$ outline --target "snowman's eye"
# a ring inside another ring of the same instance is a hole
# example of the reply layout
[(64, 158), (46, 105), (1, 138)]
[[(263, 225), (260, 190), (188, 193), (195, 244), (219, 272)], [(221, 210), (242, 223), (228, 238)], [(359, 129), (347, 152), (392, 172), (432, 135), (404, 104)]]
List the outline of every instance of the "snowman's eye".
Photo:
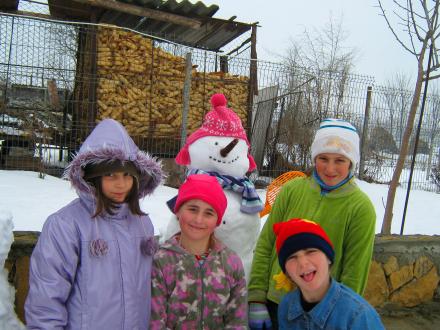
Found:
[(216, 142), (213, 144), (217, 146), (218, 144), (218, 142)]

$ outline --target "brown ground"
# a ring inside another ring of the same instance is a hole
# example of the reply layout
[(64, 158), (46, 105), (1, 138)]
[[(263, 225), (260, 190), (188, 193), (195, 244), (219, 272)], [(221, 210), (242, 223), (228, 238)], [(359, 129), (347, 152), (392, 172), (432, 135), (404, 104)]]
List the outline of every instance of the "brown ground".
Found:
[(433, 302), (410, 309), (389, 307), (378, 310), (381, 316), (384, 325), (387, 330), (440, 330), (440, 302)]

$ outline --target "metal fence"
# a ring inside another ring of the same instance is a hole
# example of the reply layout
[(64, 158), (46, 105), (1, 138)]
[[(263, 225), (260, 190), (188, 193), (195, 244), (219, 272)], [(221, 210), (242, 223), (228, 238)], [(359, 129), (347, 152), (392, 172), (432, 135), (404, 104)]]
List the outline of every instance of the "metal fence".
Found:
[[(335, 72), (315, 72), (298, 67), (261, 61), (253, 62), (243, 54), (222, 57), (215, 53), (191, 48), (116, 28), (64, 23), (6, 14), (0, 14), (0, 169), (35, 170), (59, 176), (69, 160), (71, 153), (78, 149), (85, 137), (101, 118), (109, 116), (119, 120), (126, 126), (140, 148), (161, 157), (173, 158), (181, 147), (181, 137), (199, 127), (209, 107), (210, 96), (215, 92), (224, 92), (230, 100), (229, 104), (241, 117), (250, 137), (252, 148), (259, 170), (252, 178), (272, 178), (289, 170), (306, 170), (310, 165), (310, 147), (314, 133), (321, 119), (328, 117), (345, 118), (356, 126), (363, 137), (362, 177), (377, 182), (389, 182), (396, 161), (412, 93), (374, 86), (374, 78)], [(431, 170), (439, 167), (439, 123), (440, 99), (436, 96), (428, 97), (412, 188), (438, 191)], [(189, 105), (187, 126), (182, 127), (182, 115), (185, 102)], [(400, 184), (406, 184), (410, 160), (409, 156)], [(189, 80), (191, 91), (185, 100), (183, 91)], [(133, 50), (129, 44), (142, 45), (146, 47)], [(366, 93), (371, 86), (370, 103)], [(115, 53), (113, 47), (117, 47), (122, 53)], [(191, 54), (188, 72), (188, 54)], [(363, 132), (366, 122), (369, 128)]]
[[(376, 85), (372, 91), (369, 119), (368, 140), (365, 155), (365, 175), (375, 181), (386, 183), (390, 181), (397, 161), (397, 156), (401, 146), (404, 131), (413, 95), (410, 91), (394, 89)], [(412, 181), (414, 188), (419, 189), (439, 192), (440, 164), (440, 95), (428, 95), (425, 104), (425, 109), (421, 128)], [(415, 142), (416, 129), (420, 118), (420, 105), (419, 107), (411, 136), (408, 155), (406, 159), (400, 182), (403, 187), (407, 186)]]

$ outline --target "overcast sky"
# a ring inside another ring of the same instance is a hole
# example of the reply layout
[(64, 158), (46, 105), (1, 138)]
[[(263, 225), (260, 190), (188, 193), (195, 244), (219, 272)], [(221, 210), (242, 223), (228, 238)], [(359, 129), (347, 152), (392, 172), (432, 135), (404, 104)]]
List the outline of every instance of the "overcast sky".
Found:
[[(289, 39), (297, 37), (307, 28), (308, 30), (319, 29), (324, 26), (331, 16), (336, 17), (342, 17), (343, 25), (348, 34), (346, 46), (356, 48), (358, 56), (355, 63), (355, 69), (357, 73), (374, 76), (377, 84), (381, 84), (396, 72), (404, 72), (408, 75), (415, 75), (417, 63), (415, 58), (402, 48), (397, 42), (387, 27), (384, 18), (379, 13), (376, 0), (310, 0), (306, 1), (292, 0), (216, 0), (204, 0), (205, 5), (217, 4), (220, 8), (215, 17), (226, 19), (235, 15), (237, 21), (248, 23), (259, 22), (260, 26), (257, 31), (257, 44), (258, 58), (265, 60), (275, 60), (275, 53), (282, 54), (289, 45)], [(385, 0), (385, 4), (392, 1)]]

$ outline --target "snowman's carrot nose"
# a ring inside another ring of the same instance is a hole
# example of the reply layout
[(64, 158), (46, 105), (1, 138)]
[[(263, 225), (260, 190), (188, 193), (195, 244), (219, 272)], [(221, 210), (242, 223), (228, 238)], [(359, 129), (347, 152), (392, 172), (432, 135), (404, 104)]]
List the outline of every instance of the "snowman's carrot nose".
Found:
[(234, 140), (233, 140), (226, 146), (222, 149), (221, 148), (220, 153), (222, 157), (226, 157), (232, 149), (236, 146), (239, 141), (236, 137)]

